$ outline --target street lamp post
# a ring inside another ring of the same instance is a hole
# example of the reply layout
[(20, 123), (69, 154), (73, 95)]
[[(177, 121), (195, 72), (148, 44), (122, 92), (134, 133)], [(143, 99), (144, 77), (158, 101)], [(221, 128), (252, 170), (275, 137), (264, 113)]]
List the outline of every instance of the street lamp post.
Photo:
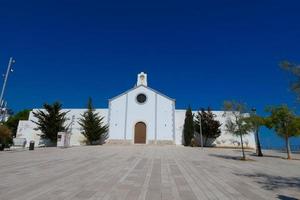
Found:
[(13, 71), (12, 66), (14, 62), (15, 64), (15, 59), (14, 61), (13, 57), (10, 57), (9, 62), (8, 64), (6, 73), (4, 77), (4, 80), (1, 92), (0, 98), (0, 102), (1, 116), (1, 120), (5, 119), (4, 118), (3, 113), (3, 109), (2, 111), (4, 103), (4, 102), (3, 98), (7, 82), (9, 74), (9, 73)]
[(4, 90), (5, 92), (6, 84), (8, 79), (9, 73), (13, 71), (12, 66), (14, 62), (15, 64), (15, 59), (14, 61), (12, 57), (10, 57), (6, 73), (4, 79), (3, 85), (0, 97), (1, 108), (2, 108), (3, 102)]
[(200, 111), (199, 114), (199, 130), (201, 143), (201, 147), (203, 150), (203, 141), (202, 126), (202, 117)]

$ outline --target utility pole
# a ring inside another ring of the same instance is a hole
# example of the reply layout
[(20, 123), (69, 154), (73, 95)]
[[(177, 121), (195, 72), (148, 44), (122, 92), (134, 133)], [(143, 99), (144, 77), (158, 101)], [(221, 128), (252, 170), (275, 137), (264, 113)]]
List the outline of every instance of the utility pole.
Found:
[(3, 113), (2, 107), (3, 109), (4, 102), (3, 98), (6, 86), (7, 81), (8, 79), (9, 73), (13, 71), (12, 66), (14, 62), (15, 64), (15, 59), (14, 61), (13, 57), (10, 57), (6, 73), (5, 75), (3, 84), (1, 93), (0, 97), (0, 101), (1, 107), (0, 105), (2, 119), (3, 121), (2, 111)]

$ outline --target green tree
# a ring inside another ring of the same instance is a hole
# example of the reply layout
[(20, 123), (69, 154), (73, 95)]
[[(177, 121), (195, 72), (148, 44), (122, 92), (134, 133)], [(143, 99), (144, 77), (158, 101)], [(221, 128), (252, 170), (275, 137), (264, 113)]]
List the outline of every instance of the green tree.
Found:
[(281, 68), (291, 73), (295, 76), (296, 79), (292, 81), (291, 86), (291, 90), (296, 94), (298, 102), (299, 100), (300, 102), (300, 65), (295, 64), (288, 61), (284, 61), (280, 63)]
[(23, 110), (14, 115), (10, 116), (6, 122), (3, 124), (5, 125), (11, 130), (12, 134), (12, 136), (16, 136), (18, 125), (19, 121), (22, 120), (28, 120), (29, 114), (31, 110), (26, 109), (24, 110)]
[(204, 140), (203, 143), (204, 146), (209, 146), (208, 141), (210, 139), (215, 139), (219, 137), (221, 133), (220, 126), (221, 128), (221, 123), (217, 120), (215, 119), (216, 115), (212, 113), (211, 108), (210, 110), (209, 106), (206, 112), (204, 108), (201, 109), (201, 112), (197, 112), (197, 114), (195, 117), (195, 123), (194, 121), (195, 127), (195, 131), (200, 134), (200, 121), (201, 123), (202, 135)]
[(69, 112), (62, 112), (62, 104), (58, 102), (54, 102), (51, 106), (51, 104), (44, 103), (43, 108), (45, 109), (36, 111), (33, 112), (33, 116), (38, 120), (36, 121), (32, 120), (32, 122), (36, 124), (37, 126), (36, 130), (40, 130), (42, 133), (41, 137), (47, 139), (49, 139), (52, 143), (56, 144), (57, 140), (57, 133), (66, 131), (66, 128), (65, 123), (67, 119), (66, 118), (66, 114)]
[(266, 118), (266, 126), (271, 129), (275, 130), (276, 133), (281, 137), (285, 139), (287, 156), (287, 159), (291, 159), (291, 153), (289, 139), (291, 137), (300, 135), (300, 118), (297, 116), (295, 114), (291, 109), (289, 109), (287, 105), (282, 105), (278, 106), (272, 107), (267, 108), (267, 111), (270, 112), (270, 116)]
[(192, 113), (191, 107), (189, 106), (186, 111), (185, 115), (184, 128), (183, 127), (184, 144), (185, 146), (189, 146), (191, 145), (191, 141), (194, 137), (194, 122), (193, 117), (194, 117)]
[(225, 124), (226, 130), (230, 133), (236, 136), (239, 136), (240, 138), (242, 150), (242, 159), (246, 161), (246, 156), (245, 154), (243, 140), (243, 136), (248, 134), (251, 132), (252, 128), (251, 124), (247, 123), (247, 118), (249, 117), (247, 108), (245, 104), (234, 101), (225, 101), (224, 104), (224, 116), (227, 118)]
[(249, 117), (245, 119), (247, 123), (249, 123), (252, 128), (252, 131), (255, 132), (256, 144), (256, 152), (257, 156), (262, 157), (263, 155), (261, 148), (260, 141), (259, 133), (260, 127), (265, 126), (265, 119), (262, 117), (257, 115), (255, 110), (252, 109), (252, 111)]
[(11, 141), (12, 137), (11, 134), (11, 130), (7, 127), (4, 125), (0, 125), (0, 150), (3, 150), (4, 146), (8, 145)]
[(78, 123), (82, 127), (83, 131), (81, 132), (84, 136), (86, 140), (86, 144), (90, 145), (101, 144), (108, 138), (108, 125), (104, 124), (103, 119), (105, 118), (100, 116), (99, 115), (94, 109), (92, 104), (92, 100), (93, 99), (89, 98), (87, 107), (87, 111), (85, 111)]

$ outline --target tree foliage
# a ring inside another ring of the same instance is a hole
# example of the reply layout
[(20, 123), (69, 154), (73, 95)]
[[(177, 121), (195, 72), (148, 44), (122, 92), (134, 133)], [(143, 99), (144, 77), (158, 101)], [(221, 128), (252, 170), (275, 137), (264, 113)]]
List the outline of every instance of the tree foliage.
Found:
[(227, 118), (225, 123), (226, 131), (236, 136), (239, 136), (241, 141), (242, 153), (243, 157), (241, 157), (245, 160), (246, 158), (243, 141), (243, 136), (250, 133), (253, 129), (252, 125), (246, 121), (249, 116), (247, 113), (248, 111), (247, 107), (245, 104), (234, 101), (225, 101), (224, 104), (224, 114)]
[(245, 118), (245, 120), (248, 124), (249, 123), (250, 126), (253, 131), (257, 130), (256, 129), (256, 127), (260, 127), (265, 125), (265, 119), (263, 117), (256, 115), (250, 115), (250, 116)]
[(295, 76), (296, 79), (292, 81), (291, 86), (291, 90), (296, 94), (298, 102), (299, 100), (300, 102), (300, 65), (295, 64), (288, 61), (284, 61), (280, 63), (281, 68), (291, 73)]
[(94, 109), (92, 104), (92, 100), (90, 97), (88, 101), (87, 111), (85, 111), (78, 123), (82, 127), (83, 131), (81, 132), (84, 136), (86, 140), (86, 144), (91, 145), (98, 144), (102, 144), (108, 137), (108, 125), (104, 124), (103, 119), (105, 118), (100, 116), (99, 115)]
[(214, 139), (218, 138), (221, 134), (221, 132), (220, 128), (222, 124), (217, 120), (215, 119), (216, 115), (212, 113), (211, 108), (210, 110), (209, 106), (206, 112), (204, 108), (201, 109), (201, 112), (197, 112), (197, 114), (195, 117), (195, 131), (198, 133), (200, 133), (200, 121), (201, 123), (202, 135), (204, 140), (203, 141), (203, 145), (205, 146), (209, 146), (208, 141), (210, 139)]
[(11, 130), (7, 127), (4, 125), (0, 125), (0, 144), (5, 144), (5, 145), (9, 143), (11, 140)]
[(294, 112), (290, 109), (289, 109), (287, 105), (281, 105), (279, 106), (271, 107), (267, 108), (267, 110), (270, 114), (270, 116), (266, 118), (266, 126), (271, 129), (275, 129), (274, 130), (278, 135), (279, 136), (285, 139), (286, 144), (287, 158), (291, 160), (291, 153), (289, 141), (289, 138), (295, 136), (299, 136), (300, 134), (300, 117), (296, 116)]
[(50, 104), (45, 103), (43, 106), (44, 109), (33, 112), (34, 117), (38, 120), (37, 121), (33, 121), (37, 126), (36, 130), (40, 130), (42, 133), (41, 137), (47, 139), (49, 139), (51, 142), (56, 143), (57, 141), (57, 134), (58, 132), (62, 132), (66, 130), (65, 124), (66, 118), (66, 114), (69, 112), (62, 112), (62, 104), (58, 102), (54, 102), (52, 105)]
[(28, 120), (29, 114), (31, 110), (26, 109), (24, 110), (23, 110), (14, 115), (10, 116), (6, 122), (3, 124), (5, 125), (11, 130), (12, 134), (12, 136), (16, 136), (18, 125), (19, 121), (22, 120)]
[(183, 132), (184, 145), (186, 146), (190, 146), (191, 145), (191, 141), (194, 137), (194, 123), (192, 111), (190, 105), (187, 109), (185, 114), (185, 118)]

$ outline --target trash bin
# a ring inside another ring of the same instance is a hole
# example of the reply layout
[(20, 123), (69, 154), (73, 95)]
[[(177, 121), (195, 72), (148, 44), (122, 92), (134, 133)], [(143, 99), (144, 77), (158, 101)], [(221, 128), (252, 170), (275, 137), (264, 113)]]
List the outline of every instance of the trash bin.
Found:
[(29, 150), (34, 150), (34, 146), (35, 142), (34, 141), (30, 141), (29, 148)]

